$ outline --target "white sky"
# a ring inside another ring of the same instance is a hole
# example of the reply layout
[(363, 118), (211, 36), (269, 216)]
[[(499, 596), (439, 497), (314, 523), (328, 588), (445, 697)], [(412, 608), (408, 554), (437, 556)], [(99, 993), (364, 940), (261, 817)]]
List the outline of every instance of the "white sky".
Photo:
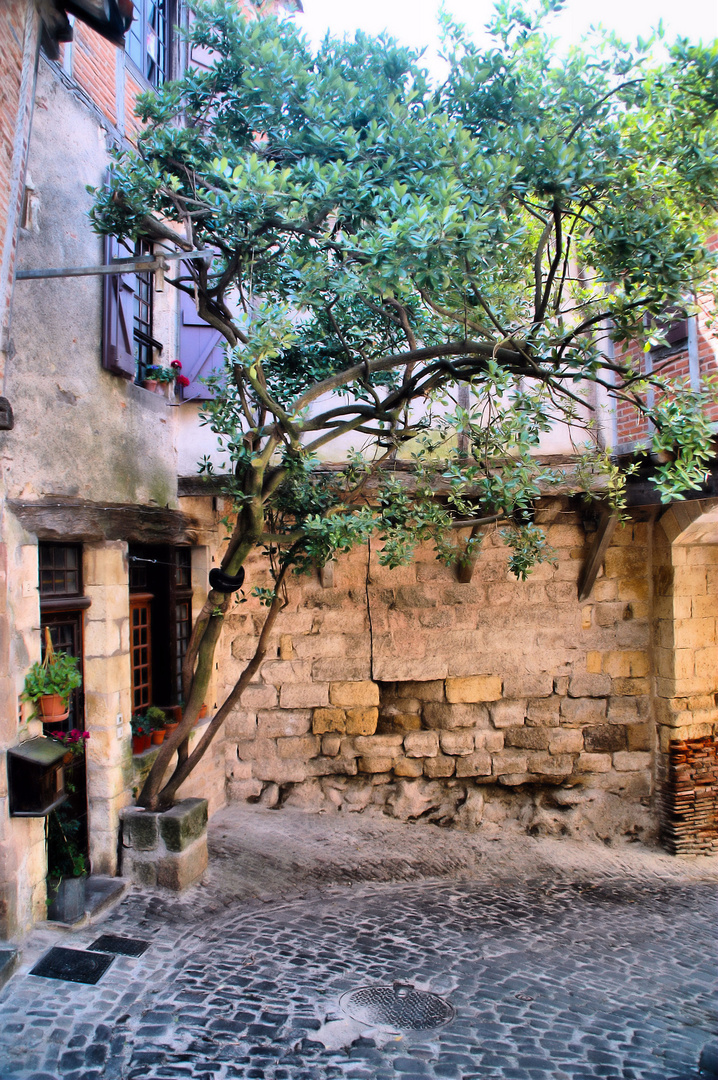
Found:
[[(630, 40), (641, 34), (646, 35), (662, 18), (669, 41), (679, 35), (708, 42), (718, 38), (718, 0), (602, 0), (597, 4), (589, 0), (567, 0), (564, 11), (551, 24), (552, 33), (568, 42), (577, 41), (592, 23), (600, 23)], [(337, 35), (353, 34), (357, 27), (375, 35), (385, 29), (402, 43), (418, 47), (433, 46), (436, 40), (438, 0), (362, 0), (358, 3), (344, 4), (331, 0), (303, 0), (305, 12), (294, 17), (316, 45), (328, 30)], [(493, 0), (445, 0), (447, 9), (478, 38), (493, 8)]]

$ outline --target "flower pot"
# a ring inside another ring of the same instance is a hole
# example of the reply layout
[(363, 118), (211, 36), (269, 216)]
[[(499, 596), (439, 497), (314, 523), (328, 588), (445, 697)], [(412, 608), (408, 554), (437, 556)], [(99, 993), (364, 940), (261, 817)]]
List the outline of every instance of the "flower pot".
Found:
[(60, 723), (67, 719), (69, 715), (69, 703), (58, 694), (42, 696), (38, 701), (40, 712), (44, 723)]
[(166, 731), (163, 727), (163, 729), (153, 731), (151, 735), (151, 740), (152, 744), (157, 745), (161, 745), (165, 737)]
[(145, 379), (142, 384), (144, 388), (150, 391), (156, 392), (159, 385), (158, 381), (153, 379)]
[(132, 735), (132, 749), (133, 755), (137, 755), (143, 753), (150, 748), (152, 740), (150, 735), (146, 734)]
[(173, 722), (165, 725), (165, 737), (169, 739), (172, 734), (177, 728), (180, 724), (177, 722)]
[(198, 719), (202, 719), (207, 716), (208, 710), (206, 703), (203, 703), (200, 710), (198, 715)]
[(48, 920), (66, 923), (73, 923), (77, 921), (85, 914), (85, 896), (86, 876), (73, 878), (48, 879), (48, 897), (51, 901), (48, 906)]

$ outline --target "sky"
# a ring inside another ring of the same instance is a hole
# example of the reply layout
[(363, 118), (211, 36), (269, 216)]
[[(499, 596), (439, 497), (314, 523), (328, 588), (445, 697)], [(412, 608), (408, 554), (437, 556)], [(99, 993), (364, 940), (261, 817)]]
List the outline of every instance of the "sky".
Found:
[[(600, 5), (587, 0), (567, 0), (564, 10), (551, 25), (552, 33), (568, 42), (578, 41), (592, 23), (599, 22), (628, 39), (647, 34), (662, 18), (669, 40), (679, 35), (708, 42), (718, 38), (718, 0), (600, 0)], [(354, 4), (342, 4), (332, 0), (303, 0), (305, 14), (296, 16), (297, 22), (317, 45), (328, 29), (337, 36), (352, 35), (358, 27), (375, 35), (386, 29), (403, 44), (430, 48), (436, 41), (436, 14), (440, 0), (362, 0)], [(479, 36), (493, 7), (492, 0), (445, 0), (445, 6), (451, 14)]]

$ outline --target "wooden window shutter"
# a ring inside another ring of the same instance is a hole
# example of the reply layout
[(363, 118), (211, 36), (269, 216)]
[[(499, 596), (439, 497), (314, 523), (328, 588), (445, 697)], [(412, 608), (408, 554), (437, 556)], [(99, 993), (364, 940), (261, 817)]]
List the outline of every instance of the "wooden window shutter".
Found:
[(224, 365), (223, 337), (219, 332), (204, 321), (197, 313), (193, 298), (186, 293), (180, 292), (180, 329), (179, 358), (182, 364), (182, 372), (190, 381), (183, 391), (183, 399), (208, 400), (215, 396), (199, 379), (208, 377), (213, 370), (222, 370)]
[[(134, 308), (135, 274), (119, 274), (104, 276), (104, 303), (102, 357), (102, 365), (108, 370), (127, 379), (134, 380), (136, 370), (134, 336)], [(109, 264), (114, 258), (134, 258), (134, 252), (112, 236), (106, 236), (105, 241), (105, 263)]]

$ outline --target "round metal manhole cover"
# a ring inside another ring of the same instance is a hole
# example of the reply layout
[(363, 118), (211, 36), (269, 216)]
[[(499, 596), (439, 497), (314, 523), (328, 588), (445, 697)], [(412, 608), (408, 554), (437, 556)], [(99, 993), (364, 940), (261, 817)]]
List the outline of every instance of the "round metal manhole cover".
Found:
[(357, 988), (344, 994), (340, 1000), (340, 1006), (349, 1017), (367, 1026), (388, 1028), (392, 1030), (423, 1030), (438, 1027), (451, 1021), (456, 1013), (453, 1006), (443, 998), (430, 992), (417, 990), (410, 984), (395, 982), (391, 985), (374, 985)]

